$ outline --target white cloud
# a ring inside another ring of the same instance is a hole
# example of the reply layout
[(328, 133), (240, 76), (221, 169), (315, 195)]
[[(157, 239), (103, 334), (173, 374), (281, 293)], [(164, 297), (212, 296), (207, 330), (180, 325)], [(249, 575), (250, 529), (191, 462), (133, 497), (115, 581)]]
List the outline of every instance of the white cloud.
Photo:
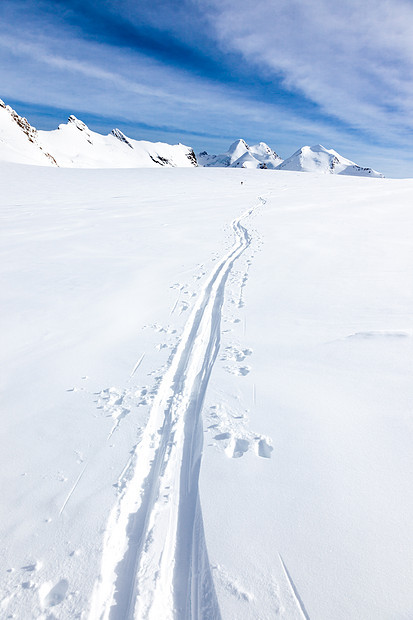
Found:
[(222, 47), (242, 54), (247, 62), (252, 63), (262, 75), (279, 75), (287, 87), (300, 92), (321, 107), (323, 111), (355, 127), (379, 134), (384, 132), (393, 139), (403, 140), (403, 133), (406, 128), (413, 128), (413, 4), (404, 0), (343, 0), (336, 4), (328, 0), (313, 0), (309, 2), (302, 0), (263, 0), (257, 5), (247, 0), (210, 0), (210, 18)]
[[(97, 114), (122, 117), (131, 121), (135, 120), (154, 125), (170, 124), (184, 127), (193, 131), (220, 133), (224, 129), (227, 135), (233, 132), (234, 138), (249, 133), (260, 132), (267, 119), (271, 119), (271, 123), (284, 131), (294, 131), (299, 124), (302, 131), (317, 133), (320, 129), (319, 123), (301, 120), (291, 111), (287, 111), (276, 105), (255, 100), (235, 88), (192, 75), (178, 68), (169, 66), (131, 50), (79, 39), (67, 39), (28, 35), (22, 41), (0, 32), (0, 47), (4, 61), (0, 69), (3, 97), (27, 100), (33, 103), (78, 109)], [(25, 70), (16, 71), (16, 65)]]

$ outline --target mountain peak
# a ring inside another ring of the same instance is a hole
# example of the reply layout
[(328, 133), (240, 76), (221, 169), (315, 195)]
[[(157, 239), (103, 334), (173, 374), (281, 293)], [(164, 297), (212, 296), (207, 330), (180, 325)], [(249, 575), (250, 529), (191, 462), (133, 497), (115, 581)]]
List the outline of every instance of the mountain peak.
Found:
[(10, 161), (18, 163), (25, 163), (41, 165), (57, 165), (56, 160), (39, 144), (37, 128), (32, 127), (26, 118), (21, 116), (11, 107), (0, 100), (0, 160), (5, 161)]
[(73, 125), (78, 129), (81, 131), (87, 131), (88, 129), (87, 125), (82, 121), (78, 119), (73, 115), (69, 115), (67, 125)]
[(237, 151), (242, 150), (243, 153), (246, 149), (248, 152), (249, 148), (249, 147), (247, 143), (243, 139), (239, 139), (234, 142), (231, 145), (228, 150), (228, 153), (231, 154), (235, 153)]
[(256, 145), (250, 146), (241, 138), (232, 143), (227, 152), (219, 155), (210, 155), (205, 151), (199, 153), (198, 158), (200, 165), (208, 167), (268, 168), (274, 169), (283, 161), (265, 142), (260, 142)]
[(277, 169), (284, 170), (310, 172), (314, 172), (324, 174), (335, 174), (357, 176), (383, 177), (384, 175), (372, 169), (359, 166), (352, 161), (342, 156), (333, 149), (328, 149), (319, 144), (312, 146), (303, 146), (290, 157), (279, 165)]

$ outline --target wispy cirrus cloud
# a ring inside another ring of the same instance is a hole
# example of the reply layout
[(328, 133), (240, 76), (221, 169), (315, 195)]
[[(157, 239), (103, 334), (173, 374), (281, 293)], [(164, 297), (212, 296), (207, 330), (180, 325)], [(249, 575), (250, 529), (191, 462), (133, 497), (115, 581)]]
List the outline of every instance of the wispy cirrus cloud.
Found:
[(247, 0), (210, 0), (210, 19), (221, 46), (225, 49), (238, 52), (246, 62), (255, 66), (262, 76), (279, 78), (285, 87), (303, 95), (318, 105), (323, 114), (335, 117), (350, 126), (388, 140), (405, 143), (405, 131), (413, 129), (413, 4), (404, 0), (366, 0), (362, 3), (355, 0), (345, 0), (339, 3), (332, 3), (328, 0), (276, 2), (262, 0), (258, 8)]

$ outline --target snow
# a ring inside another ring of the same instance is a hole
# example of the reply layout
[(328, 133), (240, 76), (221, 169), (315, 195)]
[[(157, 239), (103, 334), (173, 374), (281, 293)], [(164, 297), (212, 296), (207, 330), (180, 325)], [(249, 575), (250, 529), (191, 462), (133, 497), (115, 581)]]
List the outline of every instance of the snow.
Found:
[(1, 617), (34, 618), (286, 618), (408, 618), (413, 614), (412, 438), (412, 306), (413, 254), (410, 241), (412, 181), (220, 168), (105, 170), (65, 169), (4, 164), (0, 168), (2, 186), (1, 277), (2, 362), (1, 563)]

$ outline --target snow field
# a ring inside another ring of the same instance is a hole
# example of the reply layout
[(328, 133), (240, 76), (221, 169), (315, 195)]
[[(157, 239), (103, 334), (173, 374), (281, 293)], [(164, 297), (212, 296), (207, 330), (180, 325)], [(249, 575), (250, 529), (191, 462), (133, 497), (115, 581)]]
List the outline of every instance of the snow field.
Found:
[(412, 561), (411, 488), (412, 249), (409, 236), (411, 181), (368, 180), (249, 170), (61, 170), (3, 166), (1, 281), (4, 301), (1, 312), (5, 344), (1, 354), (3, 416), (1, 536), (3, 540), (1, 614), (27, 618), (126, 617), (205, 618), (377, 618), (408, 617), (413, 608), (410, 586)]

